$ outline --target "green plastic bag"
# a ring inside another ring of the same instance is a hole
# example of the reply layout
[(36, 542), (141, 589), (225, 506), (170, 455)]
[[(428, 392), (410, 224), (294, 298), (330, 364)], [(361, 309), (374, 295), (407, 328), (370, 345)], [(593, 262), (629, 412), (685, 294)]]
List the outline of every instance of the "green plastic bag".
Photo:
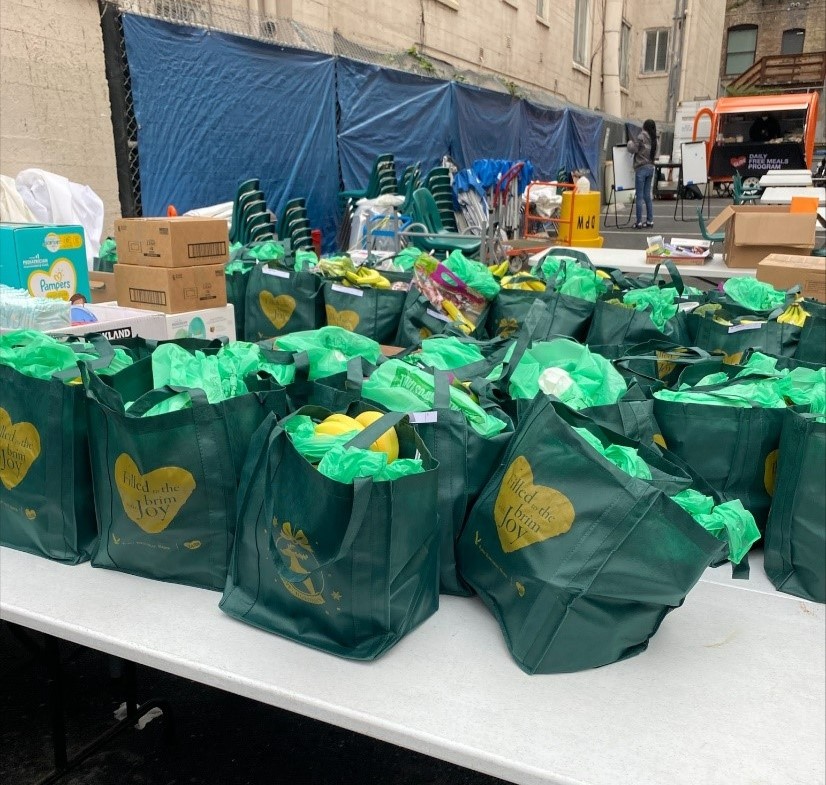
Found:
[(729, 546), (729, 560), (734, 564), (740, 564), (752, 545), (760, 539), (760, 533), (753, 517), (743, 506), (739, 499), (715, 505), (713, 498), (693, 489), (687, 489), (671, 497), (678, 504), (709, 532), (719, 539), (727, 542)]
[(95, 271), (104, 272), (113, 272), (114, 266), (118, 261), (116, 241), (111, 237), (107, 237), (102, 241), (99, 249), (98, 256), (93, 262)]
[(476, 291), (490, 301), (494, 299), (500, 292), (500, 285), (487, 266), (480, 262), (467, 258), (458, 250), (453, 250), (445, 260), (444, 265), (470, 288)]
[(823, 486), (824, 467), (826, 463), (826, 417), (789, 411), (785, 413), (780, 445), (774, 498), (766, 527), (764, 550), (764, 564), (768, 577), (778, 590), (821, 603), (826, 602), (826, 525), (826, 497)]
[(282, 425), (285, 431), (289, 436), (293, 445), (300, 454), (312, 463), (317, 464), (333, 447), (347, 444), (359, 430), (336, 435), (322, 434), (316, 433), (314, 420), (307, 415), (296, 414), (285, 419)]
[(68, 382), (79, 380), (78, 362), (94, 363), (95, 372), (101, 374), (113, 374), (132, 364), (132, 358), (122, 347), (111, 347), (105, 339), (89, 342), (85, 339), (60, 340), (41, 332), (29, 330), (19, 330), (0, 335), (0, 364), (13, 369), (22, 375), (41, 380), (48, 380), (57, 376)]
[(327, 326), (315, 330), (292, 333), (278, 337), (274, 343), (274, 348), (294, 352), (306, 352), (309, 358), (310, 368), (309, 379), (313, 380), (345, 372), (349, 361), (358, 356), (373, 364), (377, 364), (382, 354), (379, 342), (337, 326)]
[(771, 311), (782, 306), (786, 303), (787, 295), (785, 291), (778, 291), (771, 284), (748, 277), (737, 277), (726, 280), (723, 285), (723, 289), (726, 295), (737, 304), (757, 312), (764, 311)]
[(400, 458), (388, 464), (386, 453), (364, 448), (348, 447), (345, 443), (332, 447), (321, 459), (318, 465), (318, 471), (325, 476), (338, 482), (350, 484), (357, 478), (370, 478), (375, 482), (390, 481), (424, 472), (421, 459), (411, 458)]
[(579, 435), (608, 460), (630, 476), (646, 480), (652, 480), (652, 474), (648, 465), (639, 455), (639, 451), (633, 447), (616, 444), (603, 445), (602, 441), (585, 428), (575, 428), (575, 432)]
[(605, 293), (609, 288), (609, 284), (596, 270), (583, 267), (577, 260), (567, 257), (553, 255), (545, 258), (539, 267), (542, 277), (559, 293), (585, 300), (592, 303), (596, 302), (599, 296)]
[[(652, 480), (633, 478), (602, 457), (573, 428), (586, 428), (604, 443), (608, 434), (580, 415), (545, 396), (537, 396), (519, 428), (499, 467), (474, 507), (458, 542), (460, 573), (492, 611), (503, 630), (506, 643), (516, 662), (528, 673), (572, 672), (608, 664), (643, 652), (667, 613), (680, 606), (705, 569), (722, 558), (725, 547), (668, 498), (692, 484), (692, 478), (653, 450), (635, 445), (651, 468)], [(607, 441), (623, 444), (621, 436), (612, 434)]]
[[(245, 622), (315, 648), (349, 658), (369, 661), (381, 655), (438, 608), (438, 524), (436, 502), (438, 465), (414, 430), (397, 414), (387, 415), (356, 435), (352, 446), (365, 447), (394, 425), (399, 439), (401, 461), (420, 455), (424, 472), (378, 483), (369, 478), (357, 478), (351, 483), (342, 483), (325, 476), (299, 454), (274, 416), (264, 423), (250, 443), (239, 496), (239, 520), (228, 578), (221, 604), (222, 611)], [(309, 406), (297, 413), (320, 421), (331, 412)]]
[[(579, 409), (615, 403), (627, 392), (625, 381), (612, 364), (600, 355), (590, 352), (588, 347), (565, 339), (536, 343), (526, 350), (510, 377), (508, 391), (513, 398), (533, 399), (541, 390), (554, 395), (572, 408)], [(552, 374), (545, 373), (549, 369), (556, 369)]]
[[(209, 354), (199, 351), (191, 352), (175, 344), (163, 344), (152, 353), (151, 359), (154, 388), (171, 387), (196, 388), (204, 391), (209, 403), (213, 404), (248, 393), (247, 379), (261, 372), (267, 373), (282, 387), (291, 382), (295, 374), (295, 365), (271, 363), (266, 357), (260, 346), (244, 342), (235, 342), (221, 348), (215, 353)], [(190, 392), (180, 392), (159, 402), (144, 413), (144, 417), (155, 416), (191, 407)]]
[(392, 260), (393, 265), (403, 271), (412, 271), (417, 261), (423, 256), (427, 256), (426, 252), (419, 249), (414, 246), (407, 246), (398, 253)]
[(296, 250), (294, 257), (295, 258), (294, 267), (295, 271), (303, 271), (310, 270), (318, 266), (319, 262), (318, 256), (314, 251), (302, 250)]
[[(363, 397), (379, 404), (390, 411), (401, 412), (426, 412), (433, 411), (435, 406), (434, 400), (435, 382), (432, 374), (401, 361), (391, 359), (379, 366), (364, 383), (362, 389)], [(450, 399), (450, 408), (463, 414), (472, 428), (480, 435), (490, 437), (503, 431), (508, 423), (491, 415), (464, 391), (451, 386), (449, 391)]]
[(422, 340), (421, 348), (415, 359), (425, 366), (441, 370), (451, 370), (484, 361), (483, 353), (476, 344), (464, 342), (453, 336), (441, 336)]
[(654, 286), (638, 289), (626, 292), (623, 296), (623, 302), (632, 305), (639, 310), (648, 311), (651, 319), (658, 329), (662, 330), (669, 319), (673, 318), (678, 313), (678, 308), (675, 302), (677, 295), (676, 289), (669, 287), (662, 288)]

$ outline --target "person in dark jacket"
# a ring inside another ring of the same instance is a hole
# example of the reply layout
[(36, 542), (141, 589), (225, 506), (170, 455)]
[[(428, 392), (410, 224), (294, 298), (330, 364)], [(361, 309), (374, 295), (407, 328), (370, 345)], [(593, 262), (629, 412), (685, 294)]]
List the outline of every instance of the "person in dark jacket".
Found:
[[(634, 228), (638, 229), (653, 226), (654, 213), (653, 209), (652, 192), (655, 170), (654, 162), (656, 158), (658, 144), (656, 126), (652, 119), (647, 119), (643, 124), (642, 130), (635, 138), (628, 141), (627, 146), (628, 151), (633, 153), (633, 164), (635, 175), (636, 220)], [(645, 205), (647, 221), (643, 223), (643, 204)]]

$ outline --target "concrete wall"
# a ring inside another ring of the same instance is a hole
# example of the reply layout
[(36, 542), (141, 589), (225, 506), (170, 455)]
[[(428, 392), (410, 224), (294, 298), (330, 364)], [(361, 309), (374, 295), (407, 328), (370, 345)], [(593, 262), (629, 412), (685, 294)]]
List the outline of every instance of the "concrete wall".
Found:
[(108, 230), (120, 212), (110, 108), (104, 65), (98, 6), (95, 0), (2, 0), (0, 13), (0, 172), (13, 177), (24, 168), (37, 167), (58, 173), (73, 181), (88, 184), (103, 200), (105, 208), (104, 231)]

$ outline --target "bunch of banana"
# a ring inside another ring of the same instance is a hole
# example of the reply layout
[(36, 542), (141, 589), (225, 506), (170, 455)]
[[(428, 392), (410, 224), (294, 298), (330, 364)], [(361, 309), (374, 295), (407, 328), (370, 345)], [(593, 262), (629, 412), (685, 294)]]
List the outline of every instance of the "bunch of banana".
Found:
[(509, 271), (510, 267), (508, 260), (504, 260), (498, 264), (488, 266), (488, 269), (494, 277), (501, 278), (506, 275)]
[(515, 289), (529, 291), (545, 291), (547, 285), (535, 277), (527, 273), (517, 273), (519, 274), (504, 276), (501, 280), (501, 287), (504, 289)]
[(804, 309), (802, 303), (798, 300), (791, 304), (786, 309), (777, 319), (777, 323), (788, 323), (799, 327), (803, 326), (807, 318), (810, 314)]
[(355, 268), (350, 258), (345, 256), (333, 257), (323, 258), (319, 261), (318, 268), (325, 277), (343, 279), (347, 273), (353, 271)]
[(468, 335), (472, 333), (476, 326), (464, 316), (455, 304), (444, 298), (441, 304), (442, 309), (458, 327), (464, 334)]
[(374, 269), (362, 266), (352, 271), (347, 271), (344, 276), (346, 281), (360, 287), (368, 287), (380, 289), (391, 289), (391, 284), (389, 280)]
[[(355, 418), (340, 414), (332, 414), (315, 426), (315, 433), (319, 435), (335, 436), (358, 432), (382, 417), (381, 413), (369, 411), (360, 414)], [(377, 452), (384, 452), (388, 455), (387, 464), (391, 463), (397, 459), (399, 454), (399, 444), (397, 435), (394, 428), (390, 428), (385, 432), (374, 442), (370, 445), (370, 449)]]

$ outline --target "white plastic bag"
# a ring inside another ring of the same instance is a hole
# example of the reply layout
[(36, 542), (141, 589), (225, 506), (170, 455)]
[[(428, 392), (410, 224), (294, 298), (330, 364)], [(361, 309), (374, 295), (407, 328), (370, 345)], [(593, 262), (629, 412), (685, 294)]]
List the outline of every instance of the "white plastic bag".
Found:
[(17, 191), (38, 222), (49, 224), (80, 224), (84, 230), (88, 269), (92, 269), (94, 257), (98, 255), (103, 228), (104, 208), (102, 200), (89, 186), (71, 182), (65, 177), (39, 169), (25, 169), (18, 174), (15, 181)]
[(36, 218), (18, 193), (14, 179), (4, 175), (0, 175), (0, 221), (15, 223), (36, 223)]

